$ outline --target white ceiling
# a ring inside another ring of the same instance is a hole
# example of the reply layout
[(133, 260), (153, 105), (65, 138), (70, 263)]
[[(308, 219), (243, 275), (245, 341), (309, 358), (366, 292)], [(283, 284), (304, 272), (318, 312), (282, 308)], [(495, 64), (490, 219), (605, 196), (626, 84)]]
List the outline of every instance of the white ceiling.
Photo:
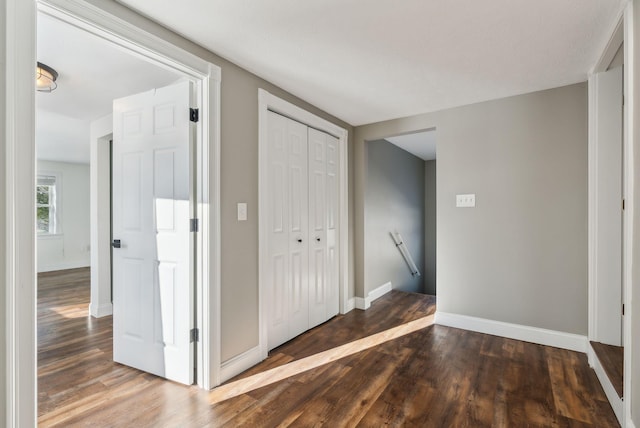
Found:
[(387, 141), (416, 156), (426, 161), (436, 159), (436, 129), (409, 134), (386, 138)]
[(159, 1), (152, 0), (118, 0), (237, 64), (353, 125), (359, 125), (560, 86), (586, 80), (588, 72), (596, 62), (608, 39), (624, 0), (405, 0), (401, 2), (386, 0), (258, 0), (254, 1), (208, 0)]
[(105, 41), (46, 15), (38, 14), (37, 59), (59, 72), (58, 88), (50, 93), (36, 92), (36, 144), (38, 159), (84, 163), (89, 163), (89, 130), (90, 122), (111, 113), (114, 99), (167, 85), (179, 79), (178, 75), (130, 54)]

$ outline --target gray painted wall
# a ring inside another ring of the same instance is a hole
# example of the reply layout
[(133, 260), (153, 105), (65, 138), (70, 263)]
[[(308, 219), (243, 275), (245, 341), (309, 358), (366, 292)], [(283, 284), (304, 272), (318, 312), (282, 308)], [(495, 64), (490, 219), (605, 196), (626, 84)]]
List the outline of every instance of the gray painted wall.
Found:
[[(7, 386), (6, 381), (6, 362), (5, 360), (7, 348), (6, 337), (7, 316), (6, 305), (6, 292), (5, 245), (6, 239), (5, 235), (6, 223), (5, 214), (6, 210), (5, 203), (5, 182), (4, 177), (0, 180), (0, 327), (0, 425), (6, 424), (6, 390)], [(5, 70), (6, 66), (5, 61), (5, 31), (6, 25), (5, 12), (6, 4), (4, 0), (0, 0), (0, 27), (4, 30), (0, 30), (0, 101), (0, 143), (0, 171), (4, 174), (6, 170), (5, 167), (5, 107)]]
[(633, 213), (633, 226), (632, 273), (632, 280), (631, 335), (634, 339), (632, 343), (631, 374), (631, 416), (635, 426), (640, 428), (640, 294), (640, 185), (637, 177), (640, 172), (640, 150), (639, 146), (640, 138), (640, 5), (638, 1), (634, 1), (633, 8), (633, 61), (634, 99), (633, 103), (634, 111), (634, 133), (633, 138), (634, 150), (634, 183), (633, 196), (634, 200)]
[(369, 240), (365, 250), (367, 277), (368, 281), (367, 290), (373, 290), (388, 282), (392, 283), (394, 289), (412, 292), (424, 292), (423, 276), (412, 276), (410, 269), (396, 246), (389, 232), (396, 231), (400, 233), (420, 272), (424, 273), (424, 236), (425, 202), (424, 161), (400, 148), (384, 140), (368, 142), (368, 169), (365, 219), (367, 236)]
[[(221, 343), (222, 361), (225, 361), (258, 345), (258, 124), (258, 88), (262, 88), (348, 130), (350, 139), (349, 150), (351, 154), (353, 129), (350, 125), (322, 111), (239, 67), (175, 34), (117, 3), (109, 0), (89, 0), (87, 1), (194, 54), (221, 67), (222, 71), (221, 104), (221, 241), (222, 262), (221, 283), (222, 332)], [(246, 202), (248, 206), (248, 221), (238, 222), (236, 218), (236, 206), (237, 202)], [(353, 190), (352, 179), (350, 178), (350, 195)], [(353, 216), (350, 215), (349, 224), (353, 225)], [(349, 283), (353, 294), (353, 278)], [(350, 265), (351, 279), (354, 271)], [(349, 258), (353, 260), (352, 251)], [(350, 174), (353, 169), (349, 166)]]
[(426, 294), (436, 295), (436, 254), (437, 250), (436, 239), (437, 196), (436, 187), (436, 159), (429, 161), (425, 161), (424, 167), (425, 171), (425, 252), (424, 281)]
[[(581, 83), (564, 87), (358, 127), (355, 131), (355, 194), (366, 191), (366, 141), (436, 127), (438, 134), (437, 203), (437, 275), (439, 311), (465, 315), (585, 335), (587, 331), (587, 85)], [(455, 194), (476, 193), (476, 209), (455, 208)], [(356, 259), (356, 294), (368, 291), (366, 272), (360, 269), (363, 260)], [(368, 237), (356, 226), (356, 256), (369, 244)], [(356, 225), (362, 222), (364, 210), (356, 199)]]

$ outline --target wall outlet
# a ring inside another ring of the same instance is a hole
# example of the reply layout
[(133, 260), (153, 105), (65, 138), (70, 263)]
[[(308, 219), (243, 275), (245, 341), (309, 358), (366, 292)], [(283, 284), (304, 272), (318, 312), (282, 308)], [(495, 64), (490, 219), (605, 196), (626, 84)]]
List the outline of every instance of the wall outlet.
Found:
[(475, 207), (475, 194), (459, 194), (457, 195), (456, 196), (456, 207)]
[(237, 217), (238, 221), (246, 221), (247, 219), (247, 203), (238, 203), (237, 206)]

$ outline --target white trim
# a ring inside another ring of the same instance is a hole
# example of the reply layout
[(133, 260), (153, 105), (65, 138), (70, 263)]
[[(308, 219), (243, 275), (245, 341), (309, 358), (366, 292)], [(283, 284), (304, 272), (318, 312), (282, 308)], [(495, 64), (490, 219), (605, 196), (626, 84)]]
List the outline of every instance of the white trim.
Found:
[(221, 382), (224, 382), (254, 366), (262, 361), (260, 345), (252, 348), (245, 352), (221, 364), (220, 377)]
[(6, 13), (3, 28), (5, 35), (5, 57), (0, 60), (6, 70), (5, 81), (0, 83), (5, 85), (5, 112), (5, 122), (4, 149), (6, 154), (5, 163), (1, 168), (4, 176), (0, 181), (5, 188), (5, 208), (6, 222), (5, 237), (6, 277), (2, 279), (7, 286), (1, 291), (6, 293), (6, 305), (1, 316), (6, 316), (6, 341), (3, 345), (6, 356), (7, 372), (1, 374), (6, 384), (6, 420), (0, 420), (0, 425), (12, 428), (32, 427), (36, 425), (36, 341), (35, 310), (36, 292), (35, 243), (36, 239), (35, 222), (35, 133), (34, 114), (35, 108), (34, 71), (36, 38), (35, 25), (35, 1), (6, 0)]
[(345, 307), (345, 309), (346, 309), (344, 313), (350, 312), (352, 310), (356, 308), (356, 304), (355, 297), (351, 298), (349, 298)]
[[(258, 89), (259, 141), (259, 213), (267, 213), (268, 201), (266, 185), (268, 176), (266, 167), (268, 156), (267, 150), (268, 128), (268, 111), (277, 112), (300, 122), (338, 137), (340, 150), (339, 197), (339, 260), (340, 278), (339, 282), (340, 300), (340, 314), (348, 313), (350, 307), (348, 261), (349, 248), (348, 209), (348, 131), (344, 129), (262, 89)], [(266, 301), (264, 289), (265, 285), (264, 278), (269, 278), (269, 271), (266, 261), (267, 257), (268, 239), (266, 220), (263, 215), (259, 215), (259, 343), (262, 359), (266, 358), (268, 354)]]
[(597, 238), (598, 234), (597, 219), (597, 194), (596, 190), (597, 176), (597, 122), (596, 118), (597, 92), (597, 80), (595, 75), (590, 75), (588, 81), (588, 337), (593, 340), (596, 338), (597, 330), (597, 306), (596, 302), (597, 290)]
[(549, 346), (556, 347), (586, 353), (587, 349), (587, 337), (585, 336), (552, 330), (504, 322), (456, 314), (437, 311), (435, 315), (435, 324), (463, 329), (498, 336)]
[[(634, 205), (635, 170), (634, 165), (634, 137), (635, 115), (634, 110), (635, 88), (634, 78), (635, 74), (633, 9), (634, 1), (627, 1), (624, 11), (624, 95), (625, 99), (624, 112), (624, 154), (625, 158), (624, 173), (625, 190), (624, 233), (627, 238), (624, 243), (623, 254), (623, 297), (625, 305), (625, 313), (623, 320), (624, 365), (623, 372), (629, 374), (624, 377), (623, 393), (624, 399), (624, 418), (627, 428), (634, 426), (631, 418), (632, 388), (632, 360), (639, 357), (633, 355), (632, 317), (633, 313), (633, 261)], [(640, 340), (636, 334), (635, 340)]]
[(590, 344), (589, 344), (587, 352), (588, 357), (591, 367), (593, 368), (609, 402), (614, 412), (619, 423), (622, 425), (624, 410), (624, 404), (622, 399), (618, 395), (610, 380), (606, 374), (595, 352)]
[(48, 272), (64, 270), (81, 268), (90, 267), (90, 263), (85, 260), (80, 261), (69, 262), (42, 266), (38, 271), (38, 273), (44, 273)]
[(606, 71), (618, 51), (624, 40), (624, 25), (623, 21), (624, 11), (624, 6), (618, 12), (615, 26), (609, 34), (611, 34), (606, 46), (596, 64), (589, 73), (594, 74), (599, 72)]
[(355, 308), (362, 310), (366, 310), (370, 307), (372, 302), (386, 294), (392, 290), (392, 282), (388, 282), (384, 284), (369, 292), (365, 298), (355, 297)]
[(112, 315), (113, 313), (113, 307), (112, 303), (106, 303), (98, 305), (94, 305), (93, 303), (89, 305), (89, 311), (91, 315), (95, 318), (99, 318)]
[(207, 77), (212, 81), (221, 81), (221, 68), (155, 35), (150, 33), (111, 13), (85, 1), (79, 0), (37, 0), (39, 11), (68, 23), (104, 39), (121, 47), (129, 52), (152, 61), (163, 68), (167, 68), (196, 79)]

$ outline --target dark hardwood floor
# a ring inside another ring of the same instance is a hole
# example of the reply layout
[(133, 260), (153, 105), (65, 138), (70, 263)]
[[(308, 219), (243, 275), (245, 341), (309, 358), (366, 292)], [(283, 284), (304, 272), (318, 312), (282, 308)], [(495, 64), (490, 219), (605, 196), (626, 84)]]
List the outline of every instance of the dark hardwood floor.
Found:
[[(179, 385), (111, 362), (111, 318), (93, 319), (87, 315), (89, 270), (76, 270), (40, 276), (38, 311), (39, 361), (39, 422), (40, 426), (161, 427), (245, 426), (251, 427), (294, 426), (325, 426), (508, 427), (614, 427), (618, 424), (593, 371), (589, 368), (584, 354), (440, 326), (431, 326), (270, 385), (212, 405), (212, 393)], [(423, 316), (434, 309), (429, 297), (393, 292), (377, 300), (368, 312), (355, 311), (331, 321), (274, 350), (262, 369), (304, 357)]]
[(605, 373), (611, 382), (616, 392), (621, 399), (623, 396), (623, 383), (624, 355), (624, 347), (614, 346), (592, 341), (590, 343), (605, 372)]
[(354, 310), (345, 315), (338, 315), (329, 321), (270, 351), (268, 359), (230, 380), (231, 381), (247, 377), (284, 364), (328, 350), (355, 340), (360, 339), (435, 313), (436, 305), (435, 296), (401, 292), (393, 290), (385, 296), (383, 300), (378, 300), (366, 311)]

